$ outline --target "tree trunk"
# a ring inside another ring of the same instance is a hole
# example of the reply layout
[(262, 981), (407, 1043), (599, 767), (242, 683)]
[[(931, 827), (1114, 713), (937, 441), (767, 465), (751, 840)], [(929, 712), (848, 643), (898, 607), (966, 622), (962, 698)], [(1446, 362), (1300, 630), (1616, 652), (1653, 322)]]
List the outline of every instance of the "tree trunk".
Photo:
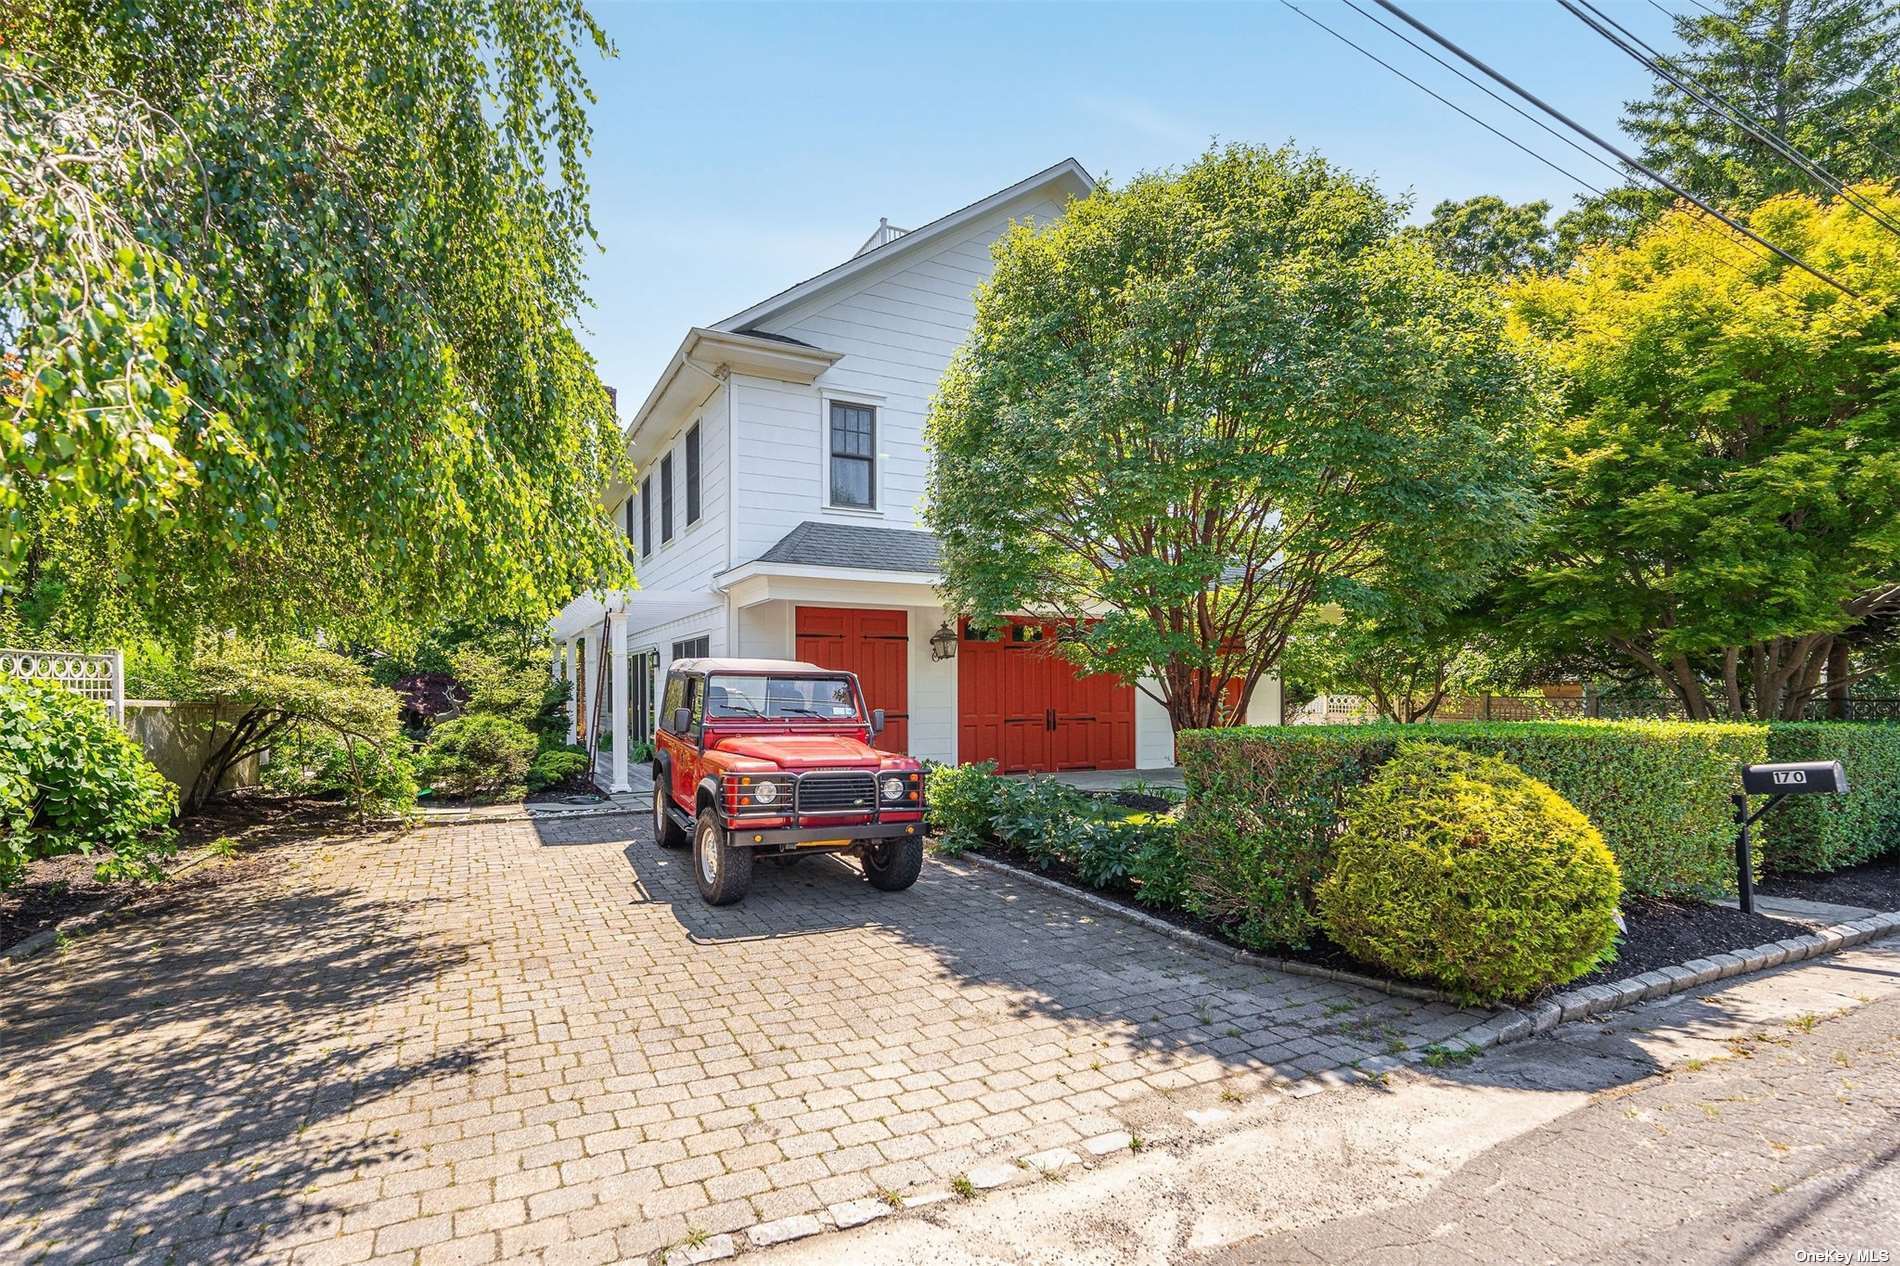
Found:
[(1846, 680), (1851, 670), (1850, 661), (1850, 649), (1845, 639), (1836, 637), (1829, 651), (1827, 661), (1827, 716), (1833, 720), (1848, 720), (1848, 688)]

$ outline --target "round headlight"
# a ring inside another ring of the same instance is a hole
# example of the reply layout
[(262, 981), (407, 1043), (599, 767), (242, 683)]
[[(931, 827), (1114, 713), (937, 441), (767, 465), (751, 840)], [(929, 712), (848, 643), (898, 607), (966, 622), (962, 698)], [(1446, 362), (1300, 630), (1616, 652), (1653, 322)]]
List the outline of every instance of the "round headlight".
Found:
[(882, 782), (881, 787), (883, 797), (888, 800), (897, 800), (902, 798), (905, 792), (905, 782), (900, 778), (893, 776), (885, 778)]
[(779, 788), (776, 782), (769, 780), (762, 780), (754, 785), (753, 792), (754, 800), (760, 804), (771, 804), (777, 800), (779, 793)]

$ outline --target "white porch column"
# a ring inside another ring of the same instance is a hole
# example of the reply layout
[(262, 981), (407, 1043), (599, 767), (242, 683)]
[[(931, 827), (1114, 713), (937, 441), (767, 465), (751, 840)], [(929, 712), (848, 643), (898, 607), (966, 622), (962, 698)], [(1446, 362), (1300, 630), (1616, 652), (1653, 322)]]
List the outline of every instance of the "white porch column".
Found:
[(578, 639), (571, 639), (567, 642), (564, 666), (569, 687), (567, 744), (571, 746), (576, 744), (578, 739), (578, 666), (579, 662), (578, 649)]
[(611, 671), (611, 716), (613, 752), (613, 777), (610, 789), (611, 793), (625, 793), (631, 790), (628, 774), (630, 745), (628, 718), (629, 693), (626, 613), (624, 609), (609, 612)]

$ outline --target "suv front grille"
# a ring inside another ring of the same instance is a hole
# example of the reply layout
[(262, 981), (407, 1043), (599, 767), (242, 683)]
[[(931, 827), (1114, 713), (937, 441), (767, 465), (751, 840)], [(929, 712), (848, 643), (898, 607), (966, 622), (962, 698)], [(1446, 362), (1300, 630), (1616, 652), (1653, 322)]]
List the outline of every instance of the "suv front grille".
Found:
[(875, 776), (867, 771), (842, 771), (836, 772), (807, 773), (799, 779), (796, 804), (799, 815), (858, 814), (871, 814), (876, 806)]

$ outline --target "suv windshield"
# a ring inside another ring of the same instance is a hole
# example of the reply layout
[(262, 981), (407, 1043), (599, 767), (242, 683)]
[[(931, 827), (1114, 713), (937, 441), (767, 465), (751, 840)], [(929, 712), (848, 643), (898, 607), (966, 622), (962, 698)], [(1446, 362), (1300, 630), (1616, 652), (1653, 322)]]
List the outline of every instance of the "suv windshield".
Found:
[(856, 693), (850, 679), (845, 677), (711, 676), (708, 683), (706, 710), (707, 719), (795, 719), (846, 722), (860, 719)]

